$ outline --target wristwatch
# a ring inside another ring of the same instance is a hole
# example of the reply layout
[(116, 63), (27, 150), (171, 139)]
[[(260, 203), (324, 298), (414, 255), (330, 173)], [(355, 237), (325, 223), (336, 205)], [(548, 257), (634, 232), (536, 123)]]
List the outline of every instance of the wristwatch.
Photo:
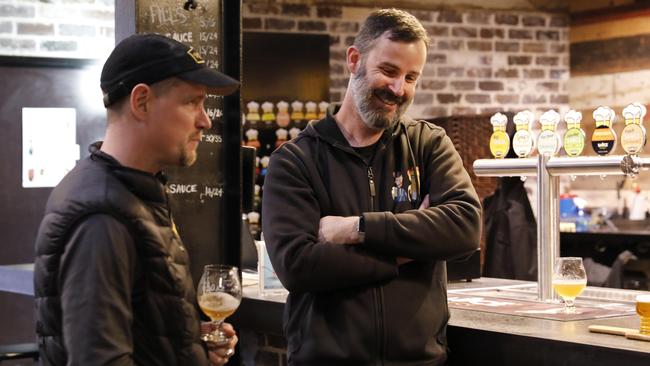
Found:
[(363, 243), (365, 239), (365, 220), (363, 215), (360, 215), (358, 220), (356, 229), (360, 243)]

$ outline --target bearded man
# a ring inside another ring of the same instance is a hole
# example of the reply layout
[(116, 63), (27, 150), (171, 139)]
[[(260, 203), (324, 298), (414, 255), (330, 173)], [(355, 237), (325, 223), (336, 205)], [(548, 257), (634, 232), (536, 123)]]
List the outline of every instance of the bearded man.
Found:
[[(426, 31), (415, 17), (401, 10), (385, 9), (370, 13), (346, 54), (346, 63), (351, 76), (342, 104), (333, 108), (324, 119), (311, 122), (301, 134), (275, 151), (271, 158), (264, 186), (263, 207), (263, 230), (269, 255), (278, 277), (290, 293), (285, 308), (285, 330), (288, 341), (288, 365), (443, 365), (447, 357), (446, 327), (449, 316), (446, 298), (446, 260), (470, 254), (478, 248), (481, 222), (479, 200), (460, 158), (443, 129), (425, 121), (416, 121), (403, 116), (414, 97), (416, 85), (426, 61), (428, 38)], [(393, 194), (401, 186), (408, 187), (408, 196)]]

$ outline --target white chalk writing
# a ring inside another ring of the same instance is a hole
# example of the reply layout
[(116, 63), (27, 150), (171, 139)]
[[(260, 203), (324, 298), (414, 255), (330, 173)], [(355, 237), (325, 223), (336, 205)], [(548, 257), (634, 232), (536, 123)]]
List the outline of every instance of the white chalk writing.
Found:
[(166, 24), (173, 25), (184, 24), (188, 19), (188, 13), (180, 7), (173, 7), (173, 8), (156, 5), (151, 5), (149, 8), (149, 14), (150, 20), (152, 24)]
[(170, 184), (167, 189), (168, 193), (173, 194), (182, 194), (197, 193), (197, 184)]
[(173, 33), (167, 33), (165, 34), (166, 36), (174, 39), (180, 42), (190, 43), (193, 42), (193, 34), (192, 32), (188, 32), (180, 33), (175, 32)]
[(222, 136), (218, 134), (206, 134), (202, 136), (202, 141), (204, 141), (210, 143), (222, 143)]

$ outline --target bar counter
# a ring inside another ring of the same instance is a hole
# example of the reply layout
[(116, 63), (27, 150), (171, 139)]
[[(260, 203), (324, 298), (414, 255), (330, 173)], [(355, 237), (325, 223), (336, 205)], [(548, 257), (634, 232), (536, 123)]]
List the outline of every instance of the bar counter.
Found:
[[(590, 324), (606, 325), (639, 329), (640, 319), (635, 315), (575, 321), (561, 321), (469, 310), (450, 308), (451, 316), (447, 333), (450, 350), (450, 365), (475, 365), (486, 364), (534, 366), (539, 365), (587, 365), (591, 366), (620, 365), (630, 366), (639, 365), (650, 366), (650, 342), (627, 339), (621, 336), (592, 333), (587, 330)], [(286, 295), (260, 295), (256, 284), (244, 287), (244, 298), (236, 315), (228, 319), (239, 328), (259, 333), (281, 335), (282, 331), (282, 315)], [(449, 283), (448, 290), (488, 287), (528, 283), (520, 281), (486, 278), (481, 278), (468, 282)]]
[[(451, 366), (488, 364), (534, 366), (539, 365), (587, 365), (592, 366), (619, 365), (623, 366), (650, 365), (650, 342), (627, 339), (621, 336), (592, 333), (587, 330), (590, 324), (606, 325), (638, 329), (640, 321), (637, 315), (574, 321), (559, 321), (479, 311), (450, 308), (451, 315), (448, 330)], [(244, 298), (238, 311), (227, 320), (241, 330), (272, 335), (282, 335), (282, 314), (287, 295), (261, 295), (256, 284), (244, 286)], [(33, 295), (32, 276), (33, 264), (0, 266), (0, 291), (28, 295)], [(485, 288), (521, 284), (532, 284), (529, 282), (488, 278), (481, 278), (468, 282), (455, 282), (447, 284), (450, 291), (473, 288)]]

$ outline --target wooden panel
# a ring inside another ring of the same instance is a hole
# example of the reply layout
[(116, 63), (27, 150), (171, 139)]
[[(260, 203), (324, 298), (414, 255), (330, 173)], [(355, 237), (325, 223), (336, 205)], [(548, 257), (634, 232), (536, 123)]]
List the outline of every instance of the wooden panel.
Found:
[(570, 48), (571, 60), (571, 72), (572, 76), (601, 74), (646, 69), (650, 68), (650, 34), (640, 36), (616, 38), (599, 41), (591, 41), (575, 43), (571, 44)]
[(571, 43), (626, 37), (641, 35), (646, 34), (650, 34), (650, 12), (641, 16), (636, 16), (631, 18), (614, 20), (605, 22), (580, 25), (571, 25), (569, 38)]

